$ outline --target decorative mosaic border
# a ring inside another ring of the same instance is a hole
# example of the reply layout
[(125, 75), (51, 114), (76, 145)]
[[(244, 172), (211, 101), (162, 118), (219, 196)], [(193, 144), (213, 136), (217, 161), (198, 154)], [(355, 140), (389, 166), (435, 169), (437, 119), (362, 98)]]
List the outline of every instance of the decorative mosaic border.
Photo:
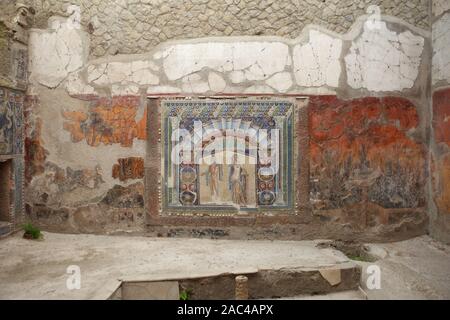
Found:
[(24, 121), (23, 112), (25, 100), (25, 94), (18, 90), (9, 89), (4, 87), (0, 87), (0, 104), (4, 106), (7, 113), (8, 109), (13, 119), (13, 123), (10, 134), (11, 134), (10, 149), (4, 154), (0, 154), (0, 161), (11, 161), (10, 178), (10, 208), (9, 215), (10, 217), (9, 222), (14, 229), (22, 221), (24, 213), (24, 127)]
[[(219, 217), (262, 216), (297, 215), (308, 210), (309, 206), (309, 194), (308, 189), (309, 169), (308, 160), (309, 162), (308, 148), (309, 140), (307, 126), (308, 120), (307, 103), (308, 99), (304, 97), (295, 98), (274, 96), (252, 97), (231, 97), (227, 96), (213, 99), (209, 98), (202, 99), (196, 98), (195, 101), (205, 102), (205, 100), (229, 100), (235, 103), (239, 101), (270, 102), (288, 102), (293, 106), (292, 143), (293, 151), (292, 153), (291, 172), (292, 176), (291, 194), (292, 204), (287, 207), (260, 207), (255, 210), (243, 212), (231, 207), (218, 209), (217, 207), (192, 207), (168, 208), (165, 204), (163, 168), (164, 168), (164, 130), (162, 122), (163, 114), (161, 104), (173, 100), (194, 101), (194, 100), (182, 97), (170, 97), (150, 98), (148, 106), (147, 138), (146, 177), (146, 194), (145, 198), (147, 215), (152, 221), (165, 217), (172, 219), (187, 217), (208, 217), (215, 218)], [(300, 151), (305, 154), (299, 155)]]

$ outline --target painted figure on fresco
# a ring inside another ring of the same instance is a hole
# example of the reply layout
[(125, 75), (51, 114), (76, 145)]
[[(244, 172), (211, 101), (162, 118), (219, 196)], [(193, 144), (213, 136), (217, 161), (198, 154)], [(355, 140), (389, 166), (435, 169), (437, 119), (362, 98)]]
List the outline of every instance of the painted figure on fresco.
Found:
[(248, 174), (245, 169), (238, 163), (238, 159), (236, 153), (233, 158), (233, 164), (229, 166), (229, 190), (231, 191), (233, 204), (242, 205), (247, 205), (247, 180)]
[(213, 163), (208, 166), (208, 170), (205, 172), (201, 174), (205, 176), (206, 176), (206, 185), (209, 186), (210, 190), (211, 199), (215, 202), (217, 202), (219, 198), (219, 183), (222, 179), (223, 173), (222, 165), (216, 163), (214, 159)]

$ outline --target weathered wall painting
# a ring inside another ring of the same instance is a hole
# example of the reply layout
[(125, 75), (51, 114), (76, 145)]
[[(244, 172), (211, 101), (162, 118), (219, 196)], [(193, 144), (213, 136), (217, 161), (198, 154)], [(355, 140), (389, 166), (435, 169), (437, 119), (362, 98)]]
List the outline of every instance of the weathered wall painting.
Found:
[(14, 127), (14, 105), (9, 102), (8, 95), (6, 89), (0, 88), (0, 154), (11, 154), (13, 149)]
[(23, 154), (23, 103), (24, 97), (23, 93), (0, 87), (0, 154), (4, 155), (13, 154)]
[(162, 102), (162, 117), (164, 141), (163, 148), (165, 191), (165, 200), (167, 208), (224, 209), (238, 209), (244, 211), (250, 211), (265, 208), (283, 208), (292, 207), (292, 177), (291, 173), (293, 144), (292, 135), (294, 124), (294, 104), (288, 101), (260, 100), (167, 100)]
[(111, 99), (105, 98), (93, 99), (90, 103), (89, 112), (71, 111), (63, 112), (63, 117), (67, 120), (64, 124), (64, 129), (70, 132), (72, 141), (76, 143), (86, 139), (87, 144), (94, 147), (101, 145), (109, 145), (117, 143), (124, 147), (132, 147), (134, 138), (145, 139), (145, 113), (142, 117), (142, 120), (136, 122), (136, 117), (140, 101), (140, 97), (132, 96), (125, 96), (123, 97), (114, 97)]
[(413, 132), (419, 127), (419, 116), (413, 103), (406, 99), (393, 97), (377, 98), (373, 97), (350, 100), (341, 100), (334, 96), (311, 97), (310, 116), (310, 173), (311, 199), (313, 207), (316, 212), (328, 210), (333, 216), (340, 215), (340, 220), (362, 228), (384, 224), (399, 220), (402, 210), (398, 210), (398, 214), (388, 214), (395, 209), (408, 209), (425, 207), (425, 178), (426, 150), (423, 143), (414, 137)]

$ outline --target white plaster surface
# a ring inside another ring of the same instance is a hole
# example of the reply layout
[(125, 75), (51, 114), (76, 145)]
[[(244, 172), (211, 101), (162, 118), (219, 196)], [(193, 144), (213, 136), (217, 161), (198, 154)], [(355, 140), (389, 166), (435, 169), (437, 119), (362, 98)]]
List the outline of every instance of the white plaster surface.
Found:
[(93, 64), (88, 67), (88, 82), (100, 86), (110, 86), (114, 84), (130, 82), (131, 83), (138, 86), (143, 85), (155, 85), (159, 84), (159, 77), (153, 73), (159, 69), (152, 61), (137, 60), (139, 61), (121, 62), (113, 62), (98, 64)]
[(438, 21), (433, 24), (433, 52), (432, 69), (432, 73), (433, 85), (439, 81), (444, 80), (450, 83), (450, 13), (446, 13), (445, 15), (441, 17)]
[(385, 22), (379, 22), (379, 28), (369, 28), (365, 23), (363, 32), (359, 38), (353, 42), (349, 53), (345, 58), (348, 84), (353, 88), (357, 89), (364, 88), (371, 91), (400, 91), (404, 89), (412, 88), (418, 75), (424, 43), (424, 38), (413, 34), (409, 31), (397, 33), (388, 29)]
[[(371, 29), (365, 24), (358, 23), (346, 35), (339, 35), (310, 26), (303, 36), (294, 40), (270, 37), (226, 38), (206, 38), (167, 43), (147, 54), (111, 56), (87, 62), (86, 54), (89, 50), (89, 42), (83, 40), (86, 35), (79, 29), (65, 28), (64, 19), (51, 19), (52, 29), (36, 30), (32, 33), (31, 50), (31, 77), (33, 86), (38, 83), (55, 88), (65, 79), (64, 86), (70, 95), (94, 94), (104, 92), (114, 95), (134, 95), (145, 91), (150, 94), (169, 93), (201, 94), (228, 93), (232, 94), (247, 93), (286, 93), (299, 94), (307, 91), (335, 93), (337, 88), (344, 89), (350, 87), (356, 89), (364, 88), (370, 91), (399, 91), (412, 88), (418, 76), (424, 44), (424, 38), (407, 30), (399, 33), (389, 30), (385, 22), (380, 22), (380, 29)], [(436, 55), (436, 67), (445, 62), (444, 52), (448, 43), (438, 39), (436, 44), (444, 49)], [(47, 40), (59, 49), (47, 55), (48, 49), (43, 46)], [(441, 33), (447, 26), (442, 18), (436, 29)], [(65, 43), (77, 37), (81, 40), (66, 48)], [(350, 46), (347, 53), (342, 51)], [(347, 82), (342, 81), (346, 74)], [(442, 73), (447, 72), (444, 65)]]
[(235, 70), (247, 70), (248, 77), (265, 77), (284, 70), (288, 60), (289, 48), (287, 44), (280, 42), (251, 41), (247, 42), (231, 42), (209, 41), (211, 42), (190, 43), (176, 44), (168, 47), (160, 54), (156, 53), (154, 57), (164, 57), (163, 65), (165, 73), (169, 80), (176, 80), (192, 73), (197, 72), (205, 68), (209, 68), (219, 72), (223, 72)]
[(298, 86), (311, 87), (324, 86), (339, 87), (339, 79), (341, 72), (340, 57), (342, 49), (342, 40), (330, 36), (312, 29), (309, 33), (309, 41), (305, 44), (299, 44), (294, 46), (293, 53), (294, 73)]
[(286, 92), (293, 84), (291, 73), (287, 72), (282, 72), (274, 75), (269, 79), (266, 82), (269, 86), (275, 89), (276, 91), (281, 92)]
[(254, 85), (244, 90), (244, 93), (256, 94), (259, 93), (264, 94), (268, 94), (275, 93), (275, 91), (270, 87), (266, 85)]
[(112, 96), (121, 96), (138, 95), (139, 93), (139, 88), (137, 85), (133, 84), (120, 84), (122, 85), (113, 84), (111, 87), (111, 92)]
[(245, 81), (245, 74), (244, 72), (239, 70), (240, 71), (233, 71), (229, 73), (229, 77), (230, 81), (234, 84), (240, 83), (244, 81)]
[(65, 19), (49, 19), (49, 29), (43, 30), (34, 29), (30, 30), (29, 41), (29, 67), (30, 75), (29, 79), (31, 83), (39, 83), (51, 88), (57, 87), (71, 72), (81, 68), (86, 64), (89, 52), (89, 39), (87, 34), (80, 29), (75, 28)]
[(96, 90), (91, 86), (85, 82), (81, 79), (78, 73), (71, 73), (67, 78), (65, 82), (65, 87), (67, 91), (70, 95), (84, 95), (97, 94)]
[(164, 93), (180, 93), (181, 91), (181, 89), (177, 87), (171, 86), (151, 86), (147, 89), (147, 93), (149, 94)]
[(193, 74), (188, 76), (187, 76), (182, 79), (182, 90), (183, 92), (194, 93), (204, 93), (210, 90), (209, 85), (207, 81), (203, 80), (201, 76), (197, 74)]
[(226, 82), (225, 81), (219, 74), (212, 72), (210, 72), (208, 76), (208, 81), (210, 89), (215, 92), (223, 92), (226, 86)]

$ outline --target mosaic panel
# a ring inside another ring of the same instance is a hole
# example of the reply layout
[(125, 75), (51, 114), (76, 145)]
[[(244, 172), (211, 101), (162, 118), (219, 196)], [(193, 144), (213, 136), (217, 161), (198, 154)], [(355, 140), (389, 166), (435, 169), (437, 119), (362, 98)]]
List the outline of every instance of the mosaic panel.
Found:
[(23, 195), (24, 173), (24, 163), (23, 159), (18, 158), (14, 160), (14, 183), (15, 187), (14, 200), (14, 208), (15, 216), (16, 218), (21, 216), (23, 212)]
[(163, 158), (164, 206), (169, 209), (199, 210), (204, 209), (255, 211), (292, 208), (293, 197), (292, 164), (293, 137), (295, 113), (294, 104), (287, 100), (222, 100), (164, 100), (161, 104), (163, 147)]
[(24, 97), (22, 93), (17, 92), (4, 88), (0, 88), (0, 154), (6, 155), (9, 154), (23, 154), (23, 103)]
[(28, 58), (28, 54), (27, 50), (23, 49), (16, 49), (13, 51), (14, 57), (14, 65), (15, 79), (18, 83), (20, 85), (25, 85), (26, 87), (27, 78)]

